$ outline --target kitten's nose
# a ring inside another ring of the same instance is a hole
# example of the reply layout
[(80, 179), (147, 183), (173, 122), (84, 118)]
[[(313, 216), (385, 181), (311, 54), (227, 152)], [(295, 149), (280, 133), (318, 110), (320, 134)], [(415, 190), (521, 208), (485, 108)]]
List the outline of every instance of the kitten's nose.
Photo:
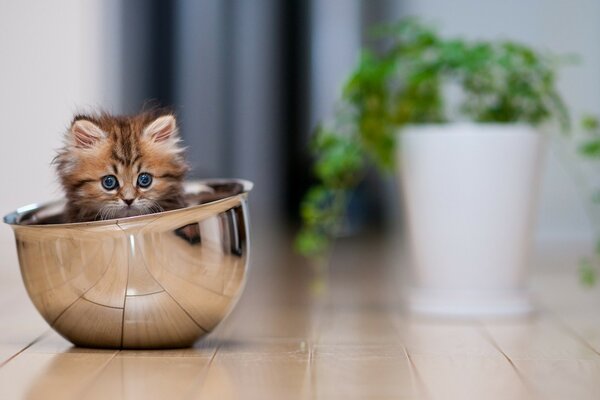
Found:
[(123, 199), (124, 202), (129, 206), (133, 203), (135, 199)]

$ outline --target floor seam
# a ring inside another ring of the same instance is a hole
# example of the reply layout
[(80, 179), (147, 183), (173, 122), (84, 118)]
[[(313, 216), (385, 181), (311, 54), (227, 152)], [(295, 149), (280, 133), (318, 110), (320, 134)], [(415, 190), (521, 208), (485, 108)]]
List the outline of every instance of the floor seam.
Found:
[(93, 384), (96, 380), (108, 367), (111, 362), (122, 352), (119, 348), (105, 363), (93, 376), (89, 378), (88, 383), (89, 384), (82, 388), (79, 392), (80, 395), (75, 397), (76, 398), (80, 399), (81, 398), (85, 398), (84, 396), (87, 391), (89, 391)]
[(192, 387), (189, 392), (190, 393), (187, 397), (186, 395), (185, 398), (198, 398), (197, 394), (201, 394), (203, 388), (206, 380), (206, 378), (208, 375), (213, 362), (222, 346), (221, 344), (220, 344), (216, 346), (214, 351), (210, 358), (205, 370), (205, 372), (201, 375), (202, 379), (202, 381), (198, 384), (197, 389), (199, 390), (195, 391)]
[(43, 333), (37, 337), (32, 341), (24, 347), (21, 349), (19, 351), (0, 363), (0, 368), (4, 367), (8, 363), (16, 358), (32, 346), (42, 340), (44, 336), (48, 335), (51, 331), (49, 328), (48, 330)]
[(391, 322), (397, 334), (399, 335), (401, 342), (400, 344), (407, 359), (409, 364), (411, 375), (414, 375), (414, 378), (419, 390), (421, 391), (425, 399), (431, 399), (432, 397), (426, 385), (424, 380), (419, 372), (417, 367), (406, 345), (404, 337), (402, 338), (400, 323), (398, 320), (398, 316), (394, 315), (391, 318)]
[(409, 363), (411, 374), (414, 375), (415, 382), (423, 393), (425, 399), (431, 399), (432, 397), (429, 392), (425, 383), (419, 372), (417, 367), (406, 346), (403, 343), (402, 347), (406, 357)]
[(536, 392), (529, 382), (529, 381), (522, 373), (518, 367), (512, 359), (507, 353), (502, 350), (500, 346), (485, 326), (483, 322), (479, 321), (479, 331), (486, 340), (498, 351), (509, 364), (524, 386), (528, 392), (532, 395)]
[(573, 328), (568, 324), (556, 313), (547, 309), (543, 309), (546, 313), (553, 316), (551, 319), (557, 326), (571, 336), (578, 342), (590, 350), (597, 355), (600, 356), (600, 352), (590, 343), (581, 335)]

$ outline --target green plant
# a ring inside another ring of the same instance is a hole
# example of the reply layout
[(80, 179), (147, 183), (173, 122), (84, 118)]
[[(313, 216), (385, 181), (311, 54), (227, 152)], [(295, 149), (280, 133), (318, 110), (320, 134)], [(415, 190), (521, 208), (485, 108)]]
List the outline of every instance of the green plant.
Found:
[[(600, 161), (600, 123), (597, 117), (589, 115), (582, 118), (581, 123), (581, 130), (584, 135), (578, 147), (579, 154), (588, 159), (595, 161)], [(598, 279), (598, 271), (600, 268), (600, 239), (598, 239), (593, 254), (580, 262), (580, 279), (583, 284), (587, 286), (594, 286)], [(590, 218), (597, 238), (600, 238), (600, 213), (597, 211), (600, 206), (600, 189), (596, 189), (592, 194), (592, 198), (588, 208), (588, 215)]]
[(296, 247), (304, 255), (318, 258), (325, 255), (332, 239), (338, 234), (349, 195), (360, 182), (369, 166), (375, 165), (382, 171), (390, 171), (394, 164), (396, 131), (405, 124), (442, 123), (451, 120), (445, 93), (450, 85), (458, 86), (462, 95), (457, 112), (459, 117), (478, 122), (520, 122), (537, 125), (554, 118), (564, 127), (568, 127), (569, 116), (556, 89), (556, 61), (524, 45), (509, 41), (493, 42), (443, 38), (433, 29), (414, 18), (406, 18), (394, 25), (378, 28), (374, 35), (384, 46), (384, 51), (378, 52), (364, 49), (357, 65), (345, 83), (340, 101), (332, 118), (319, 126), (313, 136), (311, 150), (315, 160), (314, 172), (318, 182), (306, 193), (300, 207), (303, 224), (296, 241)]

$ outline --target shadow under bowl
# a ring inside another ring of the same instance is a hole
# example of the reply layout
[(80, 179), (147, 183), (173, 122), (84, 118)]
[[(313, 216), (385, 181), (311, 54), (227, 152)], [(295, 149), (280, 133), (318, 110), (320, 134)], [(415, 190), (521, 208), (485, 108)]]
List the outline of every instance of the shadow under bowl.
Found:
[(23, 207), (3, 218), (11, 226), (15, 235), (21, 273), (28, 294), (38, 311), (57, 332), (76, 345), (89, 347), (141, 349), (186, 347), (214, 329), (232, 309), (243, 291), (248, 263), (248, 245), (247, 196), (252, 187), (250, 181), (232, 180), (186, 181), (186, 199), (189, 205), (182, 209), (119, 219), (77, 223), (59, 223), (64, 209), (64, 201)]

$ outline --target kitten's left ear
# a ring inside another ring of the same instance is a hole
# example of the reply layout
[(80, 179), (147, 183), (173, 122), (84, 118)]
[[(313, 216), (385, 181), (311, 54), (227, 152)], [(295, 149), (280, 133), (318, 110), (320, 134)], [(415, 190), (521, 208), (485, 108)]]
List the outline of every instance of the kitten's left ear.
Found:
[(143, 132), (143, 136), (150, 139), (156, 143), (165, 142), (171, 140), (178, 141), (178, 131), (176, 121), (174, 115), (166, 115), (157, 118), (146, 127)]

